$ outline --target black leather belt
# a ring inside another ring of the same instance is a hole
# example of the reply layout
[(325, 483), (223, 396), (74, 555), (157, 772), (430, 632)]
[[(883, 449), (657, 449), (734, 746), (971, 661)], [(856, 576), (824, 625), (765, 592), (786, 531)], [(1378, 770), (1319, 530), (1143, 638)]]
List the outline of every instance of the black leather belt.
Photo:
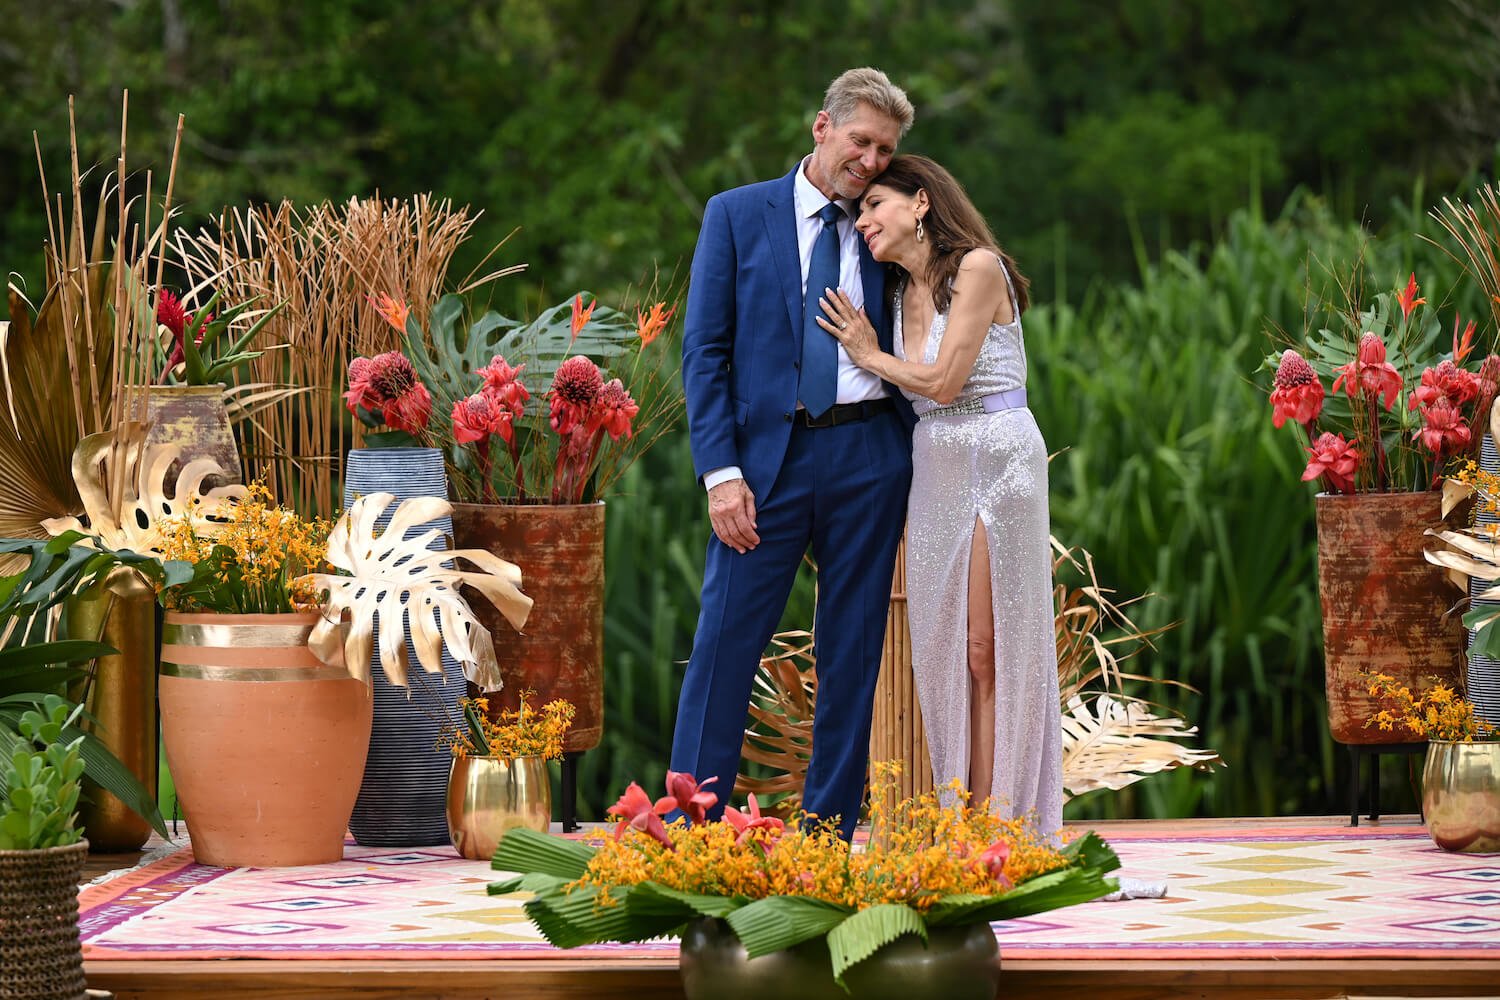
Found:
[(834, 405), (824, 413), (816, 417), (811, 416), (806, 409), (797, 409), (796, 414), (796, 422), (811, 428), (825, 428), (860, 421), (885, 412), (894, 410), (895, 406), (894, 400), (889, 397)]

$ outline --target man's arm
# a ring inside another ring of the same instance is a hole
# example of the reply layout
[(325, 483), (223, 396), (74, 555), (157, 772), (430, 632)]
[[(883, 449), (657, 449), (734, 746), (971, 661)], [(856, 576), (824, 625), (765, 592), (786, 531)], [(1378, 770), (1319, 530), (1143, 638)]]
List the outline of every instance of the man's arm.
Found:
[(696, 475), (701, 479), (706, 473), (740, 464), (734, 437), (735, 424), (729, 367), (732, 359), (736, 304), (736, 255), (728, 217), (720, 195), (708, 201), (692, 265), (685, 315), (682, 370), (691, 449)]

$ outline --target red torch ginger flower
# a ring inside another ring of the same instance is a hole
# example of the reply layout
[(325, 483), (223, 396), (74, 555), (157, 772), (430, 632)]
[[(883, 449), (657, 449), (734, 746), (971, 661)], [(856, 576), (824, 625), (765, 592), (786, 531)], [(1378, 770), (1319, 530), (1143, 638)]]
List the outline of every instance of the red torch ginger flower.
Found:
[(660, 817), (678, 807), (676, 800), (670, 797), (664, 797), (653, 804), (643, 789), (633, 781), (618, 801), (606, 810), (607, 814), (620, 817), (622, 821), (616, 825), (615, 837), (618, 841), (627, 829), (636, 829), (654, 838), (668, 848), (673, 846)]
[(1274, 387), (1269, 399), (1273, 407), (1273, 425), (1279, 428), (1289, 419), (1308, 426), (1321, 414), (1325, 395), (1322, 385), (1310, 364), (1294, 350), (1288, 349), (1283, 354), (1273, 381)]
[(1361, 456), (1356, 447), (1341, 436), (1330, 432), (1322, 433), (1308, 450), (1311, 459), (1302, 476), (1302, 481), (1311, 481), (1326, 476), (1331, 486), (1344, 493), (1352, 493), (1354, 489), (1353, 478)]
[(526, 364), (511, 367), (502, 356), (496, 355), (489, 365), (480, 368), (476, 371), (484, 381), (483, 389), (497, 398), (500, 403), (508, 408), (516, 418), (522, 417), (525, 402), (531, 398), (530, 393), (520, 381), (519, 377)]
[(706, 821), (706, 811), (718, 802), (717, 794), (702, 790), (705, 786), (716, 781), (717, 777), (711, 777), (700, 783), (689, 773), (669, 771), (666, 776), (666, 790), (677, 806), (693, 825), (701, 824)]
[(1452, 454), (1467, 448), (1471, 441), (1471, 432), (1460, 410), (1446, 399), (1439, 399), (1435, 404), (1421, 408), (1425, 426), (1413, 432), (1413, 438), (1439, 458), (1446, 454)]
[(576, 355), (567, 359), (559, 366), (550, 391), (550, 423), (558, 433), (565, 435), (586, 422), (603, 385), (602, 375), (593, 361), (583, 355)]
[(1480, 393), (1479, 379), (1472, 373), (1455, 365), (1452, 360), (1443, 360), (1437, 365), (1424, 370), (1418, 387), (1410, 395), (1409, 406), (1413, 408), (1419, 406), (1428, 407), (1444, 401), (1454, 406), (1459, 406), (1478, 397)]
[(1395, 368), (1386, 361), (1386, 348), (1380, 338), (1372, 332), (1367, 331), (1361, 336), (1357, 357), (1349, 363), (1334, 370), (1339, 373), (1332, 390), (1336, 392), (1342, 388), (1351, 399), (1355, 396), (1357, 386), (1367, 399), (1381, 398), (1386, 410), (1391, 408), (1402, 387), (1402, 380)]
[(481, 391), (455, 403), (451, 415), (455, 440), (462, 445), (487, 440), (491, 435), (496, 435), (509, 442), (513, 434), (511, 410), (507, 407), (492, 393)]
[(1403, 320), (1408, 319), (1417, 305), (1425, 304), (1426, 299), (1417, 297), (1418, 288), (1413, 271), (1410, 276), (1408, 283), (1405, 289), (1397, 293), (1397, 299), (1403, 312)]
[(639, 411), (639, 406), (624, 387), (620, 379), (613, 379), (602, 387), (595, 401), (595, 410), (593, 419), (607, 432), (612, 440), (618, 440), (622, 437), (630, 438), (632, 431), (632, 421)]
[(418, 378), (410, 361), (399, 352), (391, 351), (369, 358), (357, 358), (351, 362), (349, 372), (350, 389), (345, 394), (346, 405), (352, 414), (359, 408), (380, 414), (383, 421), (393, 429), (418, 434), (424, 431), (430, 418), (432, 396)]
[(638, 327), (637, 332), (643, 347), (652, 343), (666, 327), (675, 311), (675, 307), (669, 309), (665, 308), (665, 302), (658, 302), (652, 306), (649, 313), (637, 310)]

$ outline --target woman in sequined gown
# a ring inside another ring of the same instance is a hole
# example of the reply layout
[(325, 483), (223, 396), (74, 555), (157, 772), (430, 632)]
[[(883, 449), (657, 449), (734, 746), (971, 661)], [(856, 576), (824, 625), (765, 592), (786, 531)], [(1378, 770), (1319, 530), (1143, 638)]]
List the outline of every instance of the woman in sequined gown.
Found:
[(913, 473), (906, 534), (906, 581), (914, 673), (937, 787), (955, 779), (1006, 816), (1034, 811), (1040, 828), (1051, 833), (1061, 827), (1061, 741), (1049, 533), (1046, 447), (1025, 399), (1026, 360), (1020, 317), (1027, 304), (1027, 285), (961, 187), (943, 167), (921, 156), (897, 156), (864, 194), (857, 226), (876, 260), (897, 264), (894, 354), (880, 352), (872, 326), (838, 289), (824, 295), (825, 328), (842, 342), (854, 362), (895, 385), (911, 400), (919, 419), (913, 438)]

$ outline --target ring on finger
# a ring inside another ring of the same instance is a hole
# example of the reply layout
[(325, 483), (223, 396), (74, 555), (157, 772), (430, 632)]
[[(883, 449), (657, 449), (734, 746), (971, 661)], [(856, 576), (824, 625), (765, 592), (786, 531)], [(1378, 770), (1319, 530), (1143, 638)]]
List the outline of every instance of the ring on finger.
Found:
[(846, 329), (848, 327), (848, 323), (844, 321), (840, 321), (838, 324), (839, 329), (842, 330)]

